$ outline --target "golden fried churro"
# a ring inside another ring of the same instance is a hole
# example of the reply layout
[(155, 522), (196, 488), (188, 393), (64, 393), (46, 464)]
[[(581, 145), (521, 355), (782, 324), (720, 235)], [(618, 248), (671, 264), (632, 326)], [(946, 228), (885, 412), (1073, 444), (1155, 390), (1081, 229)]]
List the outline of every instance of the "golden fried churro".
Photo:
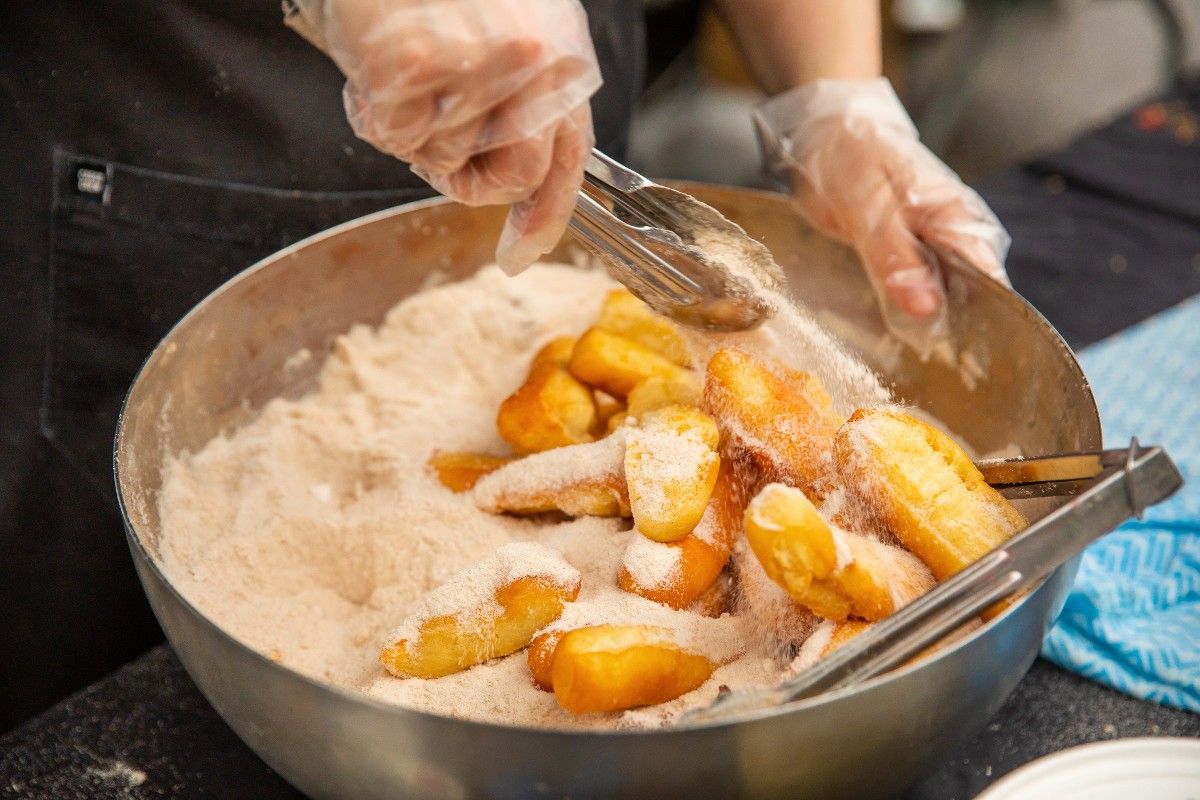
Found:
[(473, 488), (480, 478), (511, 462), (512, 458), (484, 454), (457, 452), (439, 452), (432, 453), (427, 463), (428, 467), (433, 470), (442, 485), (457, 493), (465, 492)]
[(830, 468), (830, 453), (834, 434), (840, 421), (833, 411), (829, 397), (817, 378), (807, 373), (787, 370), (778, 365), (768, 364), (739, 349), (727, 348), (717, 352), (708, 363), (705, 382), (703, 408), (718, 421), (737, 457), (749, 459), (765, 480), (781, 481), (819, 497), (823, 492)]
[(620, 411), (610, 417), (606, 423), (607, 433), (612, 433), (622, 426), (626, 422), (628, 415), (626, 411)]
[(566, 631), (562, 630), (551, 630), (539, 634), (532, 639), (527, 650), (527, 663), (535, 686), (543, 691), (549, 692), (553, 691), (553, 679), (552, 674), (554, 653), (559, 642)]
[(621, 429), (609, 436), (596, 442), (557, 448), (528, 456), (512, 462), (481, 478), (473, 489), (473, 497), (480, 510), (528, 516), (558, 510), (570, 516), (628, 516), (630, 512), (629, 496), (623, 469), (626, 429)]
[(638, 418), (650, 412), (672, 405), (680, 405), (698, 407), (701, 401), (702, 386), (698, 377), (690, 372), (684, 372), (671, 376), (654, 375), (643, 380), (636, 385), (627, 397), (627, 410), (629, 415)]
[(611, 712), (666, 702), (697, 688), (709, 678), (716, 665), (705, 656), (689, 651), (673, 640), (669, 631), (654, 626), (632, 625), (599, 625), (572, 630), (561, 638), (554, 652), (552, 672), (553, 691), (560, 705), (572, 713)]
[(614, 289), (606, 295), (596, 326), (601, 329), (633, 341), (663, 356), (682, 367), (690, 366), (690, 356), (686, 342), (679, 328), (666, 318), (656, 313), (645, 303), (625, 289)]
[(567, 372), (566, 365), (575, 343), (571, 336), (552, 340), (535, 355), (526, 382), (501, 404), (497, 416), (497, 427), (501, 437), (519, 454), (533, 453), (567, 445), (592, 441), (597, 427), (597, 411), (592, 390)]
[(680, 540), (695, 529), (704, 513), (718, 477), (720, 461), (717, 451), (719, 433), (715, 421), (698, 409), (682, 406), (669, 406), (648, 414), (638, 420), (639, 425), (629, 431), (624, 459), (624, 472), (628, 487), (630, 506), (637, 530), (649, 538), (663, 542)]
[(832, 531), (802, 491), (776, 482), (766, 486), (757, 494), (746, 509), (744, 519), (747, 541), (768, 576), (794, 596), (806, 594), (813, 581), (828, 578), (837, 567), (839, 558), (838, 548)]
[(538, 351), (531, 360), (529, 369), (530, 373), (546, 368), (560, 367), (565, 368), (569, 361), (577, 339), (571, 336), (561, 336), (550, 341), (542, 347)]
[(859, 534), (844, 531), (828, 524), (802, 491), (780, 484), (769, 484), (750, 504), (744, 517), (747, 541), (769, 577), (786, 590), (798, 602), (826, 619), (841, 620), (853, 616), (868, 620), (882, 619), (932, 587), (935, 581), (926, 566), (911, 553)]
[[(624, 418), (626, 411), (625, 403), (600, 390), (593, 390), (593, 394), (596, 411), (595, 433), (599, 435), (610, 432), (620, 425)], [(611, 419), (618, 416), (622, 418), (613, 424)]]
[(894, 408), (857, 410), (838, 432), (833, 446), (837, 472), (845, 487), (876, 513), (893, 535), (927, 565), (938, 581), (946, 579), (1007, 540), (1027, 524), (1023, 516), (986, 482), (965, 452), (945, 433)]
[(600, 389), (617, 398), (625, 398), (638, 383), (649, 377), (657, 375), (672, 377), (686, 374), (687, 370), (655, 351), (624, 337), (593, 327), (583, 334), (574, 347), (568, 366), (569, 371), (579, 380), (589, 385)]
[(502, 546), (488, 559), (461, 572), (423, 598), (411, 616), (389, 636), (379, 658), (389, 672), (398, 677), (433, 678), (451, 674), (496, 657), (506, 656), (526, 646), (537, 632), (561, 615), (564, 604), (577, 598), (580, 586), (580, 573), (553, 550), (530, 542)]
[(732, 609), (733, 594), (735, 587), (733, 577), (729, 571), (722, 571), (709, 587), (691, 604), (687, 606), (687, 610), (708, 618), (719, 618)]
[(702, 518), (694, 530), (681, 540), (663, 543), (651, 540), (635, 532), (623, 557), (618, 576), (618, 585), (624, 590), (676, 609), (684, 609), (694, 604), (713, 587), (729, 559), (734, 542), (739, 532), (741, 513), (735, 501), (732, 472), (728, 467), (722, 467)]
[(918, 557), (903, 549), (857, 533), (844, 532), (850, 547), (850, 561), (831, 576), (831, 584), (850, 601), (852, 615), (873, 621), (884, 618), (934, 587), (936, 582), (928, 568)]

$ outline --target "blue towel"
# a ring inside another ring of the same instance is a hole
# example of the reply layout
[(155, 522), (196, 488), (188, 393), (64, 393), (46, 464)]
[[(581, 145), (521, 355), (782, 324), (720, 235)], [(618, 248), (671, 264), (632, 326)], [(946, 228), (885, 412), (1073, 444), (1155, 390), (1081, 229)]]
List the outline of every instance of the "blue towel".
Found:
[(1132, 520), (1086, 549), (1080, 571), (1059, 620), (1043, 642), (1043, 655), (1063, 667), (1137, 697), (1200, 713), (1200, 296), (1196, 297), (1084, 350), (1080, 358), (1098, 402), (1107, 447), (1124, 447), (1135, 434), (1143, 444), (1163, 444), (1182, 472), (1187, 483), (1171, 500), (1149, 509), (1143, 520)]

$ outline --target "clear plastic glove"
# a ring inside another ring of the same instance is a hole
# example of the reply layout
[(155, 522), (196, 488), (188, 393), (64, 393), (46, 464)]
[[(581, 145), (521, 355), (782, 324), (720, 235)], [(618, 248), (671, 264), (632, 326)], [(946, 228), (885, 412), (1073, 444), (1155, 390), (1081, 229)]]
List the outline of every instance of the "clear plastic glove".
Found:
[(470, 205), (513, 204), (497, 250), (497, 261), (513, 275), (553, 247), (567, 226), (582, 177), (583, 163), (594, 141), (588, 100), (602, 82), (584, 11), (577, 0), (291, 0), (287, 23), (328, 54), (347, 77), (344, 95), (347, 116), (357, 136), (412, 165), (414, 171), (444, 195)]
[(925, 355), (946, 331), (945, 290), (938, 260), (959, 257), (997, 280), (1008, 283), (1003, 265), (1010, 239), (984, 201), (921, 143), (914, 126), (886, 79), (870, 80), (819, 80), (773, 98), (755, 111), (755, 120), (770, 168), (790, 183), (802, 210), (817, 228), (852, 247), (863, 261), (888, 326), (898, 336)]

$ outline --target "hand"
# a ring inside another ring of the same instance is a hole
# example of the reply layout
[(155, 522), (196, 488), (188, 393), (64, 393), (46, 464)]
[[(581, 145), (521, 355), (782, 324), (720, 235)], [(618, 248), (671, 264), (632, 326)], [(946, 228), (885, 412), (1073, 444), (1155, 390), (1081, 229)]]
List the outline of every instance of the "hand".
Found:
[(513, 275), (553, 247), (567, 226), (582, 176), (583, 163), (594, 142), (588, 99), (602, 83), (584, 12), (577, 0), (294, 0), (296, 11), (287, 21), (331, 56), (348, 78), (344, 93), (347, 116), (357, 136), (412, 165), (413, 171), (448, 197), (470, 205), (513, 204), (496, 252), (499, 263)]
[(889, 327), (919, 349), (928, 352), (930, 339), (944, 329), (945, 289), (938, 264), (939, 257), (957, 256), (996, 279), (1007, 283), (1003, 263), (1010, 239), (984, 201), (921, 143), (915, 128), (885, 79), (867, 80), (818, 80), (770, 100), (756, 112), (756, 123), (772, 166), (787, 175), (800, 206), (815, 227), (853, 247), (862, 259)]

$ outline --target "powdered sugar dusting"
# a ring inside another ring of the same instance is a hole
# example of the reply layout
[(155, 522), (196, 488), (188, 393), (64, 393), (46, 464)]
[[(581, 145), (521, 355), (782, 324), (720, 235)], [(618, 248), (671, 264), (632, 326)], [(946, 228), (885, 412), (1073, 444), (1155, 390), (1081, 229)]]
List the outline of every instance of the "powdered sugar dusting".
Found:
[(697, 238), (697, 245), (750, 287), (759, 303), (772, 310), (770, 318), (756, 330), (722, 335), (690, 333), (690, 346), (705, 359), (723, 347), (736, 346), (756, 355), (773, 358), (793, 369), (806, 371), (819, 378), (829, 393), (835, 409), (844, 416), (856, 409), (888, 403), (892, 398), (875, 373), (818, 323), (811, 310), (796, 300), (782, 293), (770, 278), (762, 275), (753, 259), (748, 259), (738, 241), (727, 231), (709, 229)]
[(717, 506), (711, 500), (700, 521), (691, 534), (699, 540), (712, 545), (717, 545), (721, 528)]
[(814, 665), (823, 655), (831, 641), (837, 623), (826, 620), (819, 624), (801, 647), (787, 670), (788, 676), (793, 676)]
[(735, 614), (754, 620), (756, 637), (755, 650), (773, 655), (786, 655), (789, 649), (806, 640), (820, 620), (809, 610), (795, 603), (782, 588), (769, 579), (758, 560), (749, 549), (744, 540), (740, 540), (733, 553), (733, 564), (737, 580), (737, 591), (733, 601)]
[(656, 519), (669, 512), (672, 502), (668, 489), (673, 485), (684, 485), (696, 482), (703, 470), (718, 461), (718, 455), (709, 448), (698, 431), (689, 430), (682, 432), (652, 428), (629, 428), (629, 448), (627, 458), (636, 460), (636, 465), (627, 464), (626, 470), (637, 469), (639, 474), (650, 478), (639, 483), (639, 491), (633, 511), (635, 520), (642, 514)]
[[(654, 625), (669, 630), (681, 645), (722, 664), (734, 659), (749, 648), (753, 634), (752, 620), (728, 615), (715, 619), (706, 617), (687, 611), (675, 610), (618, 588), (616, 577), (631, 535), (644, 540), (641, 534), (623, 529), (611, 520), (580, 520), (559, 526), (542, 541), (563, 553), (565, 559), (580, 570), (583, 577), (580, 595), (576, 601), (567, 605), (561, 617), (549, 626), (546, 630), (568, 630), (579, 627), (608, 623)], [(603, 529), (596, 522), (609, 523)]]
[(831, 535), (835, 550), (836, 561), (835, 564), (835, 569), (840, 570), (848, 566), (853, 560), (853, 554), (848, 537), (852, 535), (847, 533), (837, 526), (827, 522)]
[(843, 486), (836, 487), (827, 494), (819, 509), (822, 517), (828, 520), (832, 520), (844, 511), (846, 506), (847, 500), (846, 492)]
[(816, 376), (828, 391), (835, 410), (844, 416), (859, 408), (877, 406), (891, 401), (891, 396), (874, 372), (820, 326), (807, 308), (777, 293), (772, 293), (767, 297), (776, 310), (775, 315), (764, 327), (777, 339), (776, 358), (792, 368), (808, 372)]
[[(739, 586), (732, 612), (716, 619), (674, 610), (619, 589), (616, 579), (624, 558), (652, 586), (673, 568), (658, 545), (631, 531), (624, 520), (589, 517), (563, 522), (488, 514), (500, 491), (524, 491), (621, 474), (626, 435), (637, 434), (633, 421), (599, 443), (559, 449), (524, 459), (483, 478), (472, 493), (454, 494), (437, 483), (423, 465), (434, 450), (507, 453), (495, 429), (496, 408), (523, 381), (530, 358), (547, 340), (579, 333), (593, 320), (612, 281), (600, 272), (539, 264), (513, 280), (491, 266), (467, 281), (433, 287), (400, 303), (377, 330), (358, 325), (337, 340), (310, 395), (270, 402), (253, 422), (167, 464), (160, 500), (162, 566), (176, 588), (229, 634), (301, 673), (412, 708), (491, 722), (570, 728), (661, 725), (715, 697), (721, 684), (736, 688), (771, 683), (779, 674), (773, 644), (796, 645), (809, 635), (817, 619), (791, 602), (740, 544), (734, 561)], [(573, 716), (532, 684), (522, 651), (437, 680), (392, 678), (378, 664), (379, 649), (391, 638), (411, 638), (423, 620), (465, 608), (488, 609), (499, 584), (516, 574), (535, 574), (557, 583), (577, 574), (582, 588), (552, 628), (606, 623), (648, 624), (666, 628), (679, 643), (720, 665), (706, 684), (668, 704), (614, 715)], [(824, 381), (839, 411), (879, 403), (887, 391), (803, 313), (789, 323), (786, 302), (759, 331), (718, 337), (688, 334), (699, 355), (733, 344), (815, 374)], [(662, 475), (693, 462), (694, 451), (668, 451), (663, 452)], [(711, 506), (693, 536), (716, 536)]]
[(628, 432), (628, 428), (622, 427), (599, 441), (556, 448), (518, 459), (481, 478), (473, 490), (474, 501), (481, 509), (494, 512), (503, 508), (504, 497), (529, 497), (575, 485), (590, 483), (599, 484), (621, 477)]
[(496, 600), (497, 590), (524, 577), (538, 579), (569, 594), (580, 583), (580, 573), (556, 551), (536, 542), (517, 542), (501, 546), (489, 557), (457, 573), (436, 589), (426, 594), (415, 605), (405, 621), (387, 636), (388, 642), (415, 641), (423, 624), (436, 617), (457, 616), (460, 628), (478, 627), (485, 619), (498, 617), (502, 610)]
[(673, 584), (678, 578), (681, 568), (681, 549), (649, 539), (635, 530), (632, 534), (622, 560), (622, 565), (636, 585), (649, 588), (661, 588)]

